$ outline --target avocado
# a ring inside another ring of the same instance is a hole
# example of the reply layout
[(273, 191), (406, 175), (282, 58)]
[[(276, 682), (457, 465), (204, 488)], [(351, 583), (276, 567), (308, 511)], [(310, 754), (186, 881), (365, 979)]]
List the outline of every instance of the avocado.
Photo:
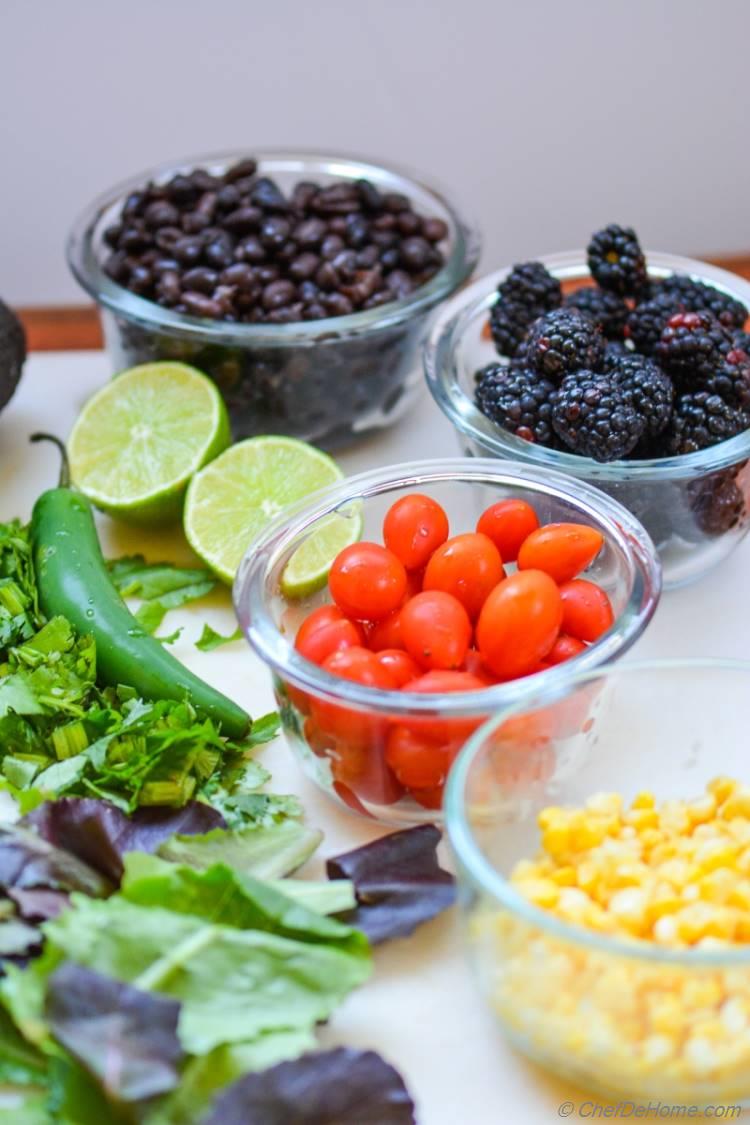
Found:
[(0, 300), (0, 410), (6, 405), (14, 393), (20, 379), (26, 355), (26, 338), (21, 322), (11, 309)]

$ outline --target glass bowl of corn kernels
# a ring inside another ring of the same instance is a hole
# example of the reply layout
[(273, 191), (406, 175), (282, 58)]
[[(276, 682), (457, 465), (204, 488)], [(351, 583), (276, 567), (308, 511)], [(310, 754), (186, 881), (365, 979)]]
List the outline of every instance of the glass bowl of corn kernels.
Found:
[(750, 1101), (750, 779), (746, 762), (750, 661), (664, 661), (621, 665), (584, 673), (500, 713), (473, 735), (457, 760), (448, 781), (444, 812), (457, 867), (467, 943), (482, 993), (512, 1045), (548, 1070), (604, 1097), (697, 1107)]

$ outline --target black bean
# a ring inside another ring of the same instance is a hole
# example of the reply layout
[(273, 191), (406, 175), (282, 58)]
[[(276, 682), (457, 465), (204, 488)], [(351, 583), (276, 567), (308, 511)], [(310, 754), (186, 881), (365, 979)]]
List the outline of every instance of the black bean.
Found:
[(168, 305), (176, 304), (181, 299), (181, 290), (179, 274), (176, 270), (170, 270), (163, 273), (159, 279), (156, 289), (157, 295)]
[(118, 241), (124, 229), (122, 224), (117, 223), (106, 228), (103, 234), (103, 239), (106, 244), (113, 248), (117, 248)]
[(373, 243), (379, 247), (381, 251), (393, 248), (399, 245), (399, 237), (395, 232), (389, 231), (374, 231), (371, 236)]
[(277, 215), (272, 215), (262, 221), (259, 234), (261, 242), (266, 248), (272, 251), (281, 248), (289, 237), (291, 230), (291, 225), (284, 217)]
[(236, 288), (231, 285), (217, 285), (212, 294), (212, 298), (220, 307), (225, 318), (233, 312), (234, 302), (236, 294)]
[(268, 312), (266, 319), (268, 323), (276, 324), (291, 323), (299, 321), (301, 319), (304, 306), (300, 301), (295, 303), (274, 309)]
[(261, 209), (255, 206), (245, 205), (226, 215), (221, 221), (223, 227), (235, 234), (244, 234), (256, 230), (263, 217)]
[(291, 281), (285, 280), (277, 280), (273, 281), (264, 288), (261, 300), (263, 306), (266, 310), (277, 309), (289, 304), (296, 297), (296, 287)]
[(149, 204), (144, 211), (144, 220), (147, 226), (153, 229), (163, 227), (173, 227), (179, 222), (180, 214), (177, 207), (165, 200), (158, 200)]
[(372, 220), (372, 226), (375, 231), (394, 231), (397, 227), (397, 220), (394, 214), (382, 213)]
[(429, 263), (431, 259), (432, 247), (425, 239), (419, 236), (414, 236), (404, 240), (400, 247), (400, 260), (405, 267), (411, 271), (415, 272), (425, 268)]
[(342, 286), (342, 291), (356, 303), (361, 303), (368, 299), (383, 283), (383, 277), (380, 268), (375, 268), (371, 270), (358, 271), (355, 276), (353, 286)]
[(256, 270), (256, 276), (259, 282), (265, 286), (269, 283), (274, 281), (280, 278), (280, 271), (277, 265), (268, 264), (258, 266)]
[(118, 247), (129, 253), (139, 253), (149, 248), (152, 244), (152, 238), (150, 234), (140, 227), (134, 225), (126, 227), (121, 236), (119, 242)]
[(384, 210), (388, 212), (397, 213), (409, 209), (411, 205), (407, 197), (401, 193), (393, 192), (389, 192), (382, 195), (382, 205)]
[(293, 240), (289, 238), (280, 249), (276, 250), (274, 256), (276, 261), (286, 266), (288, 271), (289, 264), (299, 255), (299, 248)]
[(376, 211), (381, 208), (382, 202), (380, 193), (373, 183), (366, 179), (359, 179), (355, 183), (359, 197), (363, 205), (367, 210)]
[(221, 210), (227, 212), (233, 211), (239, 207), (241, 203), (241, 197), (240, 193), (234, 185), (230, 183), (222, 187), (216, 194), (217, 207)]
[(197, 211), (192, 211), (182, 215), (181, 221), (182, 227), (185, 233), (190, 234), (196, 234), (207, 228), (211, 222), (210, 218), (206, 215)]
[(332, 264), (344, 281), (351, 281), (354, 277), (357, 268), (356, 263), (356, 255), (353, 250), (348, 249), (344, 249), (337, 254), (332, 260)]
[(323, 298), (323, 302), (330, 315), (338, 316), (351, 314), (354, 310), (352, 303), (344, 293), (340, 292), (327, 293)]
[(202, 194), (195, 208), (196, 212), (206, 217), (211, 222), (213, 222), (217, 206), (217, 192), (213, 191), (207, 191)]
[(175, 272), (179, 273), (180, 269), (179, 263), (174, 258), (166, 256), (159, 256), (154, 259), (151, 267), (154, 274), (158, 277), (167, 272)]
[(186, 266), (191, 266), (197, 264), (202, 254), (202, 245), (200, 239), (193, 237), (182, 237), (173, 244), (172, 248), (172, 252), (175, 258), (181, 263)]
[(251, 192), (251, 200), (256, 206), (272, 210), (280, 210), (284, 211), (288, 209), (288, 204), (276, 183), (269, 178), (263, 177), (254, 182)]
[(420, 230), (422, 225), (420, 217), (411, 210), (406, 210), (399, 213), (397, 217), (397, 227), (400, 233), (405, 236), (411, 236), (417, 234)]
[(349, 246), (355, 249), (360, 249), (366, 245), (369, 240), (369, 225), (366, 219), (360, 214), (353, 214), (346, 217), (346, 240)]
[(232, 166), (225, 172), (223, 177), (227, 184), (232, 184), (241, 179), (254, 176), (257, 170), (257, 161), (252, 158), (244, 158), (236, 164)]
[(365, 309), (375, 308), (385, 304), (390, 303), (394, 300), (394, 295), (388, 288), (380, 289), (364, 302), (363, 307)]
[(337, 271), (329, 261), (324, 261), (315, 274), (315, 282), (321, 289), (328, 290), (332, 290), (336, 288), (340, 281)]
[(182, 280), (183, 284), (186, 289), (201, 292), (211, 295), (218, 282), (218, 275), (215, 271), (203, 266), (198, 266), (187, 271), (183, 276)]
[(304, 280), (299, 284), (298, 289), (299, 294), (302, 300), (309, 303), (317, 300), (320, 294), (320, 288), (311, 280)]
[(402, 298), (410, 294), (414, 288), (414, 284), (410, 275), (405, 270), (394, 270), (385, 275), (385, 282), (398, 299)]
[(367, 269), (372, 267), (378, 262), (380, 254), (378, 247), (374, 244), (370, 244), (358, 252), (356, 256), (357, 267)]
[(255, 264), (266, 261), (266, 252), (257, 235), (249, 235), (240, 241), (236, 247), (234, 253), (235, 260), (249, 262)]
[(135, 191), (128, 195), (122, 208), (121, 217), (125, 219), (133, 218), (142, 214), (144, 208), (147, 202), (147, 197), (144, 191)]
[(232, 263), (234, 256), (234, 242), (228, 232), (219, 232), (205, 248), (203, 252), (206, 261), (212, 266), (218, 269), (224, 269)]
[(123, 250), (118, 250), (108, 256), (104, 263), (103, 269), (108, 276), (120, 284), (126, 281), (130, 271), (127, 262), (127, 253)]
[(344, 237), (347, 231), (347, 222), (348, 214), (340, 214), (328, 218), (327, 223), (329, 233), (333, 233)]
[(155, 233), (154, 239), (156, 246), (161, 250), (171, 254), (174, 244), (183, 237), (183, 232), (176, 226), (174, 227), (163, 227)]
[(305, 281), (313, 276), (320, 264), (320, 258), (315, 254), (311, 252), (305, 252), (298, 255), (289, 263), (288, 270), (291, 277), (296, 281)]
[(187, 176), (178, 173), (165, 185), (167, 197), (176, 203), (182, 205), (192, 202), (196, 197), (198, 192), (192, 181)]
[(297, 224), (293, 229), (292, 236), (300, 248), (307, 249), (313, 249), (320, 245), (327, 232), (327, 227), (324, 221), (318, 218), (309, 218)]
[(422, 235), (430, 242), (435, 243), (444, 240), (448, 234), (448, 226), (442, 219), (436, 218), (426, 218), (422, 220)]
[(223, 270), (219, 277), (219, 282), (223, 285), (233, 286), (244, 291), (251, 291), (257, 286), (250, 266), (244, 262), (237, 262), (230, 265)]
[(219, 190), (222, 185), (222, 181), (209, 173), (204, 169), (197, 169), (191, 173), (190, 178), (194, 186), (202, 192)]
[(323, 305), (320, 302), (316, 301), (306, 305), (303, 312), (303, 318), (306, 320), (313, 320), (326, 318), (328, 314)]
[(360, 204), (358, 193), (352, 181), (339, 181), (324, 188), (318, 193), (311, 205), (313, 210), (322, 214), (345, 214), (357, 208)]
[(182, 295), (182, 301), (188, 313), (199, 317), (216, 318), (220, 317), (222, 311), (220, 305), (211, 298), (201, 293), (189, 291), (185, 291)]
[(324, 259), (331, 260), (342, 250), (345, 248), (345, 244), (340, 235), (330, 234), (323, 239), (320, 250), (321, 255)]
[(319, 185), (313, 182), (307, 181), (300, 181), (295, 186), (292, 192), (290, 201), (293, 207), (300, 212), (304, 212), (308, 210), (319, 189)]

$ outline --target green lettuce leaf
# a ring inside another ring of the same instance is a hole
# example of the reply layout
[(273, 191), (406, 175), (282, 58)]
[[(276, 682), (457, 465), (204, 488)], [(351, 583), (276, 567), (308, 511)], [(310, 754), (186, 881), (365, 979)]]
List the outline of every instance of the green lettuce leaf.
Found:
[(217, 648), (241, 639), (242, 633), (239, 627), (230, 634), (225, 636), (217, 632), (207, 623), (205, 623), (200, 637), (195, 643), (195, 647), (204, 652), (210, 652)]
[(153, 990), (172, 997), (182, 1004), (178, 1033), (184, 1049), (192, 1054), (205, 1054), (221, 1044), (245, 1042), (270, 1031), (309, 1029), (328, 1016), (349, 991), (368, 977), (372, 965), (366, 943), (356, 951), (312, 941), (293, 940), (276, 934), (210, 922), (193, 914), (180, 914), (162, 907), (139, 905), (117, 895), (103, 902), (75, 895), (71, 909), (43, 927), (52, 952), (145, 991)]
[(240, 873), (263, 879), (279, 879), (297, 869), (315, 852), (323, 837), (321, 832), (293, 819), (286, 819), (263, 826), (256, 825), (233, 832), (218, 828), (199, 835), (174, 835), (156, 849), (159, 856), (173, 863), (182, 864), (201, 870), (218, 863), (223, 863)]

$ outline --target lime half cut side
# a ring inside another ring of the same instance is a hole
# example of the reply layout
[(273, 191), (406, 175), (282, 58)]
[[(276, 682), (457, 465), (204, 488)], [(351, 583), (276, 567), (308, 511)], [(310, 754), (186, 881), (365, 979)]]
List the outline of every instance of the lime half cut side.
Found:
[(73, 483), (99, 508), (127, 521), (145, 524), (166, 523), (179, 517), (188, 484), (195, 473), (230, 444), (230, 430), (226, 408), (217, 386), (199, 371), (183, 363), (161, 362), (134, 367), (118, 375), (89, 400), (75, 424), (67, 445)]
[(331, 565), (340, 551), (361, 537), (363, 524), (361, 503), (355, 501), (347, 504), (345, 508), (320, 520), (305, 542), (300, 545), (289, 560), (281, 576), (281, 591), (287, 598), (302, 598), (315, 592), (325, 586)]
[[(231, 585), (241, 560), (252, 541), (274, 517), (314, 492), (337, 482), (343, 478), (342, 470), (328, 455), (300, 440), (282, 436), (260, 436), (243, 441), (231, 447), (194, 477), (188, 489), (184, 517), (185, 534), (192, 548), (221, 579)], [(292, 559), (292, 587), (306, 593), (325, 571), (326, 539), (332, 535), (327, 523), (320, 531), (323, 536), (320, 544), (313, 546), (314, 535), (304, 543)], [(334, 534), (334, 555), (338, 540)], [(348, 527), (351, 521), (341, 519)]]

